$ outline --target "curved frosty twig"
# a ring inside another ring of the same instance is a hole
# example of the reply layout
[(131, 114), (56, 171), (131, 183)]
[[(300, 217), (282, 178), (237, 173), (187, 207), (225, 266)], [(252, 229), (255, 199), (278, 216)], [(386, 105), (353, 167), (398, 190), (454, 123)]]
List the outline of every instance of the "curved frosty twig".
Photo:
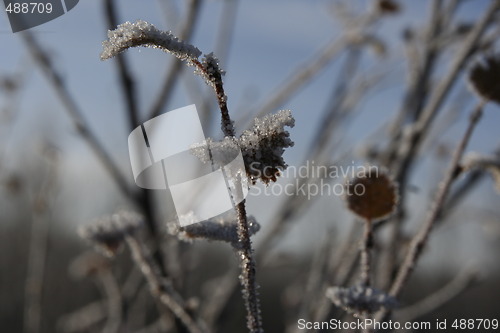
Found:
[(188, 63), (198, 59), (198, 57), (202, 54), (200, 50), (194, 46), (180, 40), (169, 32), (161, 31), (151, 24), (141, 20), (134, 23), (128, 22), (121, 24), (114, 30), (108, 31), (108, 39), (102, 43), (103, 49), (101, 56), (101, 60), (105, 60), (113, 57), (125, 50), (132, 47), (143, 46), (147, 47), (158, 48), (173, 55), (181, 60), (187, 61)]

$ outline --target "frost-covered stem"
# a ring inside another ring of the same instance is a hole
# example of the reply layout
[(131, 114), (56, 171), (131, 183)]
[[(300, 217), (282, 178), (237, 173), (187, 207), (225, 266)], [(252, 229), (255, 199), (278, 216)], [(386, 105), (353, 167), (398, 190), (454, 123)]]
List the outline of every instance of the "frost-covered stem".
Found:
[(500, 8), (500, 1), (492, 1), (490, 6), (487, 10), (485, 16), (476, 24), (471, 32), (464, 41), (461, 49), (457, 52), (455, 57), (448, 72), (440, 83), (436, 87), (433, 94), (429, 97), (429, 101), (421, 112), (419, 119), (415, 122), (414, 127), (409, 135), (402, 144), (399, 144), (399, 150), (398, 155), (403, 156), (402, 160), (396, 165), (394, 171), (396, 178), (400, 183), (400, 186), (404, 186), (408, 172), (410, 171), (410, 166), (414, 159), (418, 154), (416, 153), (431, 126), (430, 125), (435, 118), (439, 109), (455, 83), (457, 77), (462, 71), (467, 60), (469, 59), (484, 33)]
[(111, 271), (112, 270), (107, 269), (99, 274), (99, 278), (107, 298), (107, 321), (105, 326), (103, 330), (104, 333), (114, 333), (119, 331), (122, 320), (122, 299), (119, 286)]
[[(381, 272), (385, 275), (381, 278), (383, 285), (390, 285), (392, 277), (390, 273), (396, 264), (396, 249), (400, 243), (396, 239), (402, 239), (401, 234), (402, 218), (404, 214), (405, 190), (408, 179), (419, 150), (439, 110), (455, 84), (467, 61), (476, 50), (485, 32), (492, 21), (495, 13), (499, 9), (500, 2), (492, 1), (490, 7), (483, 18), (475, 25), (473, 29), (464, 40), (461, 47), (456, 53), (448, 71), (427, 97), (425, 87), (432, 79), (432, 70), (436, 62), (436, 53), (440, 50), (435, 47), (425, 46), (422, 61), (423, 65), (418, 67), (424, 68), (412, 81), (410, 89), (397, 120), (394, 124), (396, 131), (391, 138), (392, 146), (388, 150), (387, 156), (389, 164), (393, 164), (391, 168), (400, 186), (400, 205), (391, 226), (392, 230), (387, 257), (384, 261), (388, 268)], [(452, 4), (447, 8), (442, 9), (437, 2), (432, 4), (433, 13), (427, 29), (428, 33), (428, 44), (439, 35), (437, 34), (451, 17), (453, 8)], [(414, 123), (407, 126), (410, 130), (408, 136), (399, 130), (405, 128), (402, 123), (405, 115), (417, 114), (418, 118)], [(414, 102), (428, 98), (428, 102), (423, 105)], [(411, 105), (420, 105), (418, 109)], [(407, 110), (413, 110), (410, 114)]]
[(189, 333), (199, 333), (206, 332), (202, 325), (198, 324), (194, 318), (186, 311), (181, 298), (173, 288), (163, 281), (159, 274), (159, 270), (155, 262), (139, 242), (133, 236), (129, 236), (125, 238), (130, 250), (134, 261), (140, 269), (146, 280), (150, 288), (152, 296), (154, 297), (172, 311), (172, 312), (184, 325)]
[(221, 128), (225, 136), (229, 136), (234, 137), (235, 133), (234, 129), (233, 124), (230, 118), (229, 113), (227, 106), (227, 100), (223, 88), (222, 81), (220, 81), (220, 84), (216, 84), (215, 89), (221, 114)]
[(406, 282), (420, 256), (422, 250), (426, 242), (434, 224), (438, 217), (439, 213), (448, 193), (452, 183), (455, 178), (456, 170), (475, 127), (482, 115), (483, 111), (484, 101), (480, 101), (470, 116), (468, 126), (465, 133), (460, 142), (454, 154), (448, 170), (443, 181), (439, 186), (437, 194), (427, 218), (420, 231), (415, 236), (412, 241), (408, 252), (399, 270), (395, 280), (390, 290), (390, 295), (396, 297), (398, 296)]
[(374, 243), (373, 234), (373, 226), (371, 220), (366, 220), (364, 224), (364, 232), (361, 247), (361, 251), (360, 264), (361, 272), (360, 279), (362, 284), (368, 288), (371, 284), (371, 251), (373, 247), (373, 241)]
[(208, 72), (206, 67), (202, 63), (197, 60), (194, 60), (193, 63), (196, 68), (200, 71), (202, 75), (205, 79), (213, 88), (216, 95), (218, 104), (221, 112), (221, 129), (226, 137), (235, 137), (235, 132), (232, 120), (231, 120), (227, 106), (227, 97), (224, 90), (221, 71), (216, 67), (212, 72)]
[(238, 222), (238, 236), (241, 247), (237, 251), (237, 252), (241, 261), (241, 270), (240, 281), (242, 288), (242, 292), (247, 312), (247, 326), (251, 333), (259, 333), (263, 332), (261, 316), (260, 303), (258, 295), (256, 279), (255, 275), (256, 271), (248, 224), (245, 204), (245, 200), (236, 205), (236, 210)]

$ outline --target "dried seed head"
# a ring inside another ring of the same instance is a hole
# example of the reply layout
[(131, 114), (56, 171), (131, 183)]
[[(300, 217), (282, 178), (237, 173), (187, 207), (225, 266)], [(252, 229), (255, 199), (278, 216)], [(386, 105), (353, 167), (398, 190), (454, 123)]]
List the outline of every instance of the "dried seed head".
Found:
[(373, 222), (389, 217), (395, 210), (398, 201), (397, 184), (384, 172), (371, 167), (346, 184), (346, 197), (348, 208), (354, 213), (364, 219)]
[(379, 0), (377, 3), (377, 7), (380, 12), (386, 14), (397, 14), (400, 10), (400, 6), (397, 2), (390, 0)]
[(337, 306), (350, 313), (359, 314), (371, 314), (376, 312), (382, 308), (392, 309), (397, 305), (397, 301), (392, 297), (377, 289), (360, 285), (356, 285), (350, 288), (334, 287), (327, 288), (326, 296)]
[(472, 68), (469, 74), (469, 83), (472, 89), (482, 98), (489, 101), (500, 103), (500, 55), (490, 55), (483, 58), (482, 61), (477, 62)]
[(295, 144), (290, 138), (289, 132), (285, 130), (285, 126), (292, 127), (296, 124), (290, 110), (282, 110), (275, 114), (268, 115), (260, 119), (256, 118), (254, 126), (251, 130), (246, 130), (239, 139), (239, 143), (245, 163), (247, 173), (254, 185), (259, 178), (263, 183), (268, 184), (272, 181), (276, 181), (282, 170), (286, 169), (287, 165), (282, 156), (286, 148), (291, 147)]
[(282, 110), (274, 114), (265, 116), (262, 118), (256, 118), (254, 128), (244, 131), (240, 138), (226, 137), (221, 141), (215, 141), (208, 139), (204, 142), (193, 145), (190, 150), (193, 155), (199, 158), (202, 162), (206, 163), (210, 161), (216, 166), (221, 167), (233, 160), (241, 150), (245, 165), (247, 175), (254, 185), (259, 178), (265, 185), (272, 181), (276, 181), (280, 174), (287, 166), (282, 156), (286, 148), (294, 146), (293, 141), (289, 138), (290, 134), (285, 129), (286, 126), (293, 127), (295, 122), (290, 110)]
[(131, 235), (144, 225), (142, 216), (134, 212), (124, 211), (120, 211), (112, 215), (104, 216), (95, 220), (88, 225), (80, 227), (78, 231), (81, 237), (90, 241), (95, 244), (97, 248), (107, 256), (112, 257), (118, 252), (125, 237)]

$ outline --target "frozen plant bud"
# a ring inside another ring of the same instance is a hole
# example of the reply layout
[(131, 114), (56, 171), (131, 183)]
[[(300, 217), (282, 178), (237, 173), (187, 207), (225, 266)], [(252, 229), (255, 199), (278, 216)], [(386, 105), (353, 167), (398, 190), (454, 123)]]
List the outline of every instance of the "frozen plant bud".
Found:
[(500, 83), (499, 79), (500, 75), (500, 55), (490, 55), (483, 58), (482, 61), (478, 61), (472, 68), (469, 75), (469, 83), (472, 89), (481, 97), (486, 100), (500, 103)]
[(266, 184), (276, 180), (282, 170), (286, 169), (287, 166), (282, 156), (286, 148), (294, 145), (293, 141), (289, 138), (289, 132), (284, 129), (286, 126), (290, 127), (294, 127), (294, 119), (291, 114), (291, 110), (283, 110), (273, 115), (268, 115), (260, 119), (256, 118), (254, 127), (250, 130), (244, 131), (240, 138), (226, 137), (221, 141), (215, 141), (208, 139), (202, 143), (191, 146), (191, 153), (205, 163), (212, 162), (217, 167), (221, 167), (227, 164), (234, 159), (241, 150), (246, 169), (247, 175), (255, 185), (257, 178)]
[(376, 168), (369, 167), (366, 171), (347, 183), (346, 188), (346, 199), (349, 210), (366, 220), (374, 222), (389, 217), (395, 210), (398, 201), (397, 184), (384, 172)]
[[(182, 240), (189, 241), (195, 239), (203, 239), (217, 241), (221, 241), (229, 243), (236, 249), (240, 249), (240, 244), (238, 240), (238, 235), (237, 231), (238, 227), (237, 222), (237, 217), (233, 211), (216, 218), (213, 218), (205, 221), (188, 225), (184, 227), (178, 227), (175, 222), (170, 222), (166, 224), (170, 234), (177, 235), (177, 237)], [(254, 235), (260, 230), (260, 226), (253, 216), (248, 216), (248, 224), (250, 235)]]
[(108, 39), (102, 43), (103, 49), (101, 56), (101, 60), (112, 58), (123, 51), (131, 47), (144, 46), (149, 47), (158, 48), (175, 56), (181, 60), (184, 60), (190, 63), (201, 55), (201, 51), (192, 45), (180, 40), (169, 32), (159, 30), (153, 25), (139, 19), (136, 23), (126, 22), (120, 25), (114, 30), (108, 31)]
[(289, 133), (284, 127), (294, 127), (295, 121), (290, 110), (282, 110), (274, 114), (265, 116), (262, 119), (256, 118), (255, 123), (252, 129), (244, 131), (239, 140), (239, 145), (242, 151), (247, 173), (253, 183), (258, 179), (267, 184), (271, 181), (276, 181), (282, 170), (286, 169), (287, 165), (282, 156), (286, 148), (294, 146)]
[(383, 308), (390, 309), (394, 308), (397, 304), (396, 300), (390, 296), (377, 289), (360, 285), (356, 285), (350, 288), (334, 287), (327, 288), (326, 295), (336, 306), (341, 308), (350, 313), (357, 314), (372, 314)]
[(112, 215), (104, 216), (95, 220), (88, 225), (80, 227), (78, 231), (81, 237), (90, 241), (95, 244), (97, 248), (103, 252), (107, 257), (113, 257), (118, 252), (125, 237), (132, 235), (136, 231), (143, 226), (143, 220), (142, 216), (134, 212), (124, 211), (120, 211)]

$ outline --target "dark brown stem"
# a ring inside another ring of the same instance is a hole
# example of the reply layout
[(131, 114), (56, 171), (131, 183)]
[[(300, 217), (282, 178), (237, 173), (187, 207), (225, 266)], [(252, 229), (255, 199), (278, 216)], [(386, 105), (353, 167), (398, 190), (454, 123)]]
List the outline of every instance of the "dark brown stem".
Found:
[(206, 80), (211, 83), (215, 92), (217, 99), (218, 104), (221, 112), (221, 129), (226, 137), (235, 137), (235, 132), (232, 120), (231, 120), (227, 106), (227, 97), (225, 93), (222, 81), (222, 75), (219, 70), (212, 73), (207, 73), (205, 66), (201, 62), (197, 61), (192, 61), (193, 65), (201, 72)]
[(362, 243), (361, 248), (361, 256), (360, 260), (361, 272), (360, 279), (362, 284), (368, 288), (371, 284), (371, 251), (373, 248), (374, 239), (373, 238), (373, 226), (371, 220), (366, 220), (364, 224), (364, 231)]

